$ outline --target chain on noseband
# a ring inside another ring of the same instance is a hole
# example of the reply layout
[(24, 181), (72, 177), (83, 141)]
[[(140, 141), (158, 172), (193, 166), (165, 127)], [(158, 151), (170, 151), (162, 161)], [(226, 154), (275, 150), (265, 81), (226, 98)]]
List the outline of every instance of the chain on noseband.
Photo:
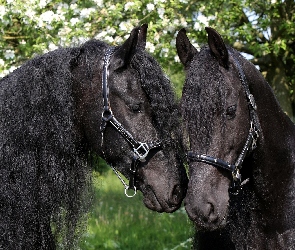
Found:
[(241, 176), (240, 171), (242, 167), (243, 162), (247, 154), (250, 150), (253, 151), (256, 147), (257, 142), (259, 135), (260, 127), (257, 114), (257, 107), (253, 96), (250, 92), (248, 83), (247, 83), (245, 75), (243, 70), (241, 66), (234, 56), (232, 55), (234, 60), (234, 64), (238, 70), (240, 80), (245, 91), (247, 97), (250, 116), (250, 127), (248, 135), (246, 141), (238, 158), (234, 164), (231, 164), (221, 159), (215, 158), (207, 155), (201, 154), (197, 154), (191, 151), (188, 152), (187, 156), (190, 161), (203, 162), (216, 167), (222, 168), (231, 172), (232, 174), (233, 180), (231, 189), (231, 193), (236, 194), (243, 183), (241, 183)]
[[(109, 96), (108, 77), (109, 73), (108, 69), (110, 62), (111, 56), (113, 55), (115, 48), (113, 47), (108, 47), (104, 56), (104, 61), (102, 79), (103, 108), (102, 116), (102, 120), (100, 128), (102, 135), (102, 147), (104, 140), (103, 134), (108, 123), (129, 143), (132, 148), (134, 154), (132, 160), (130, 171), (130, 176), (129, 185), (127, 185), (116, 169), (110, 164), (111, 167), (119, 179), (125, 187), (125, 194), (127, 197), (131, 197), (135, 196), (136, 192), (135, 179), (137, 169), (140, 162), (145, 162), (148, 155), (151, 149), (161, 148), (161, 142), (149, 143), (141, 142), (134, 139), (133, 137), (114, 116), (112, 111), (110, 107)], [(127, 191), (131, 189), (134, 190), (133, 195), (128, 195)]]

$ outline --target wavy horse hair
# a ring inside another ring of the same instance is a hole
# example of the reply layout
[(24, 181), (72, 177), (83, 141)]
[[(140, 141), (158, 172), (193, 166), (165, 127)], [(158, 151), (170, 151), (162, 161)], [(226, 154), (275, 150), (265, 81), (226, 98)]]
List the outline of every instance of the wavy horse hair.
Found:
[[(187, 37), (184, 29), (180, 30), (177, 37), (177, 50), (181, 61), (184, 65), (186, 70), (186, 78), (183, 90), (181, 104), (182, 115), (189, 139), (189, 181), (187, 194), (185, 200), (186, 211), (196, 227), (195, 248), (201, 249), (294, 249), (295, 243), (295, 127), (289, 118), (281, 109), (270, 87), (256, 67), (247, 60), (231, 47), (226, 46), (222, 38), (214, 29), (207, 27), (208, 39), (208, 46), (202, 47), (200, 51), (194, 48)], [(237, 188), (235, 192), (231, 188), (233, 184)]]
[[(112, 126), (107, 125), (102, 139), (100, 128), (103, 107), (101, 86), (104, 54), (109, 46), (102, 41), (90, 40), (80, 47), (70, 48), (62, 48), (34, 58), (25, 63), (11, 74), (1, 79), (0, 84), (0, 202), (0, 249), (55, 249), (58, 245), (65, 249), (74, 249), (79, 235), (83, 229), (83, 216), (89, 207), (91, 195), (91, 184), (92, 154), (99, 155), (129, 178), (133, 152), (130, 146)], [(116, 47), (109, 64), (109, 98), (115, 116), (136, 139), (147, 142), (158, 140), (162, 142), (162, 149), (154, 150), (138, 168), (135, 180), (136, 187), (143, 192), (144, 202), (148, 208), (161, 212), (171, 212), (178, 209), (185, 194), (186, 175), (178, 150), (179, 116), (173, 90), (169, 81), (153, 58), (144, 50), (146, 38), (147, 24), (133, 29), (128, 39), (120, 46)]]

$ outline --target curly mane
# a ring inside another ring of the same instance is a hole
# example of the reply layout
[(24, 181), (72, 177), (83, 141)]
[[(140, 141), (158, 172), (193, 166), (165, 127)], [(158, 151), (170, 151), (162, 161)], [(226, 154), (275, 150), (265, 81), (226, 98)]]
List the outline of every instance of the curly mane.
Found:
[(141, 51), (136, 53), (131, 62), (131, 66), (137, 70), (142, 80), (142, 89), (146, 92), (151, 106), (152, 112), (153, 121), (155, 128), (159, 131), (159, 135), (163, 143), (163, 150), (165, 154), (170, 154), (171, 149), (175, 149), (180, 146), (178, 144), (181, 135), (180, 126), (180, 114), (178, 109), (178, 105), (176, 101), (176, 97), (174, 92), (169, 79), (162, 73), (161, 68), (158, 64), (146, 51)]
[[(1, 133), (0, 146), (0, 181), (1, 185), (0, 200), (0, 248), (11, 249), (34, 249), (36, 242), (43, 250), (51, 247), (53, 243), (53, 237), (57, 239), (64, 238), (63, 244), (65, 248), (71, 248), (77, 229), (77, 223), (87, 204), (85, 206), (85, 197), (89, 188), (90, 174), (86, 155), (83, 151), (77, 135), (74, 123), (74, 107), (72, 93), (72, 76), (70, 70), (70, 63), (77, 55), (78, 49), (60, 49), (32, 59), (11, 74), (0, 80), (0, 115), (1, 119), (0, 126)], [(52, 237), (48, 221), (50, 221), (55, 235)]]
[(208, 60), (207, 57), (214, 57), (210, 53), (208, 46), (204, 46), (197, 56), (198, 60), (193, 60), (190, 68), (187, 74), (186, 81), (184, 85), (183, 94), (181, 102), (181, 108), (183, 115), (186, 128), (189, 131), (195, 131), (195, 136), (191, 143), (193, 143), (198, 147), (207, 150), (211, 141), (211, 137), (214, 126), (214, 115), (217, 112), (222, 112), (225, 106), (225, 87), (223, 74), (219, 70), (219, 65), (217, 60)]

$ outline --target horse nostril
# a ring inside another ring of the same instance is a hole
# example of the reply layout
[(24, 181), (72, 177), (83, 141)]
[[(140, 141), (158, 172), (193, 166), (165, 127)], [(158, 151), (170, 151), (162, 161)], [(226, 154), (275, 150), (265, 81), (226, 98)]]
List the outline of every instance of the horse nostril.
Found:
[(169, 203), (173, 205), (177, 205), (181, 202), (182, 198), (182, 190), (180, 185), (175, 185), (173, 189), (171, 194), (170, 201)]
[(208, 203), (208, 218), (209, 222), (215, 222), (218, 218), (218, 217), (215, 210), (214, 205), (212, 203)]

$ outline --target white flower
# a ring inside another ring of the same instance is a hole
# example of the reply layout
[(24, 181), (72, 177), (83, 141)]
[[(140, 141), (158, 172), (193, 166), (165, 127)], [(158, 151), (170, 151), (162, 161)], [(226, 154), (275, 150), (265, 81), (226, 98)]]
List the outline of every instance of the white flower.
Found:
[(6, 9), (5, 6), (1, 5), (0, 6), (0, 18), (1, 20), (6, 13)]
[(198, 31), (201, 30), (202, 30), (202, 28), (198, 22), (195, 22), (194, 25), (194, 30)]
[(72, 29), (66, 26), (63, 27), (59, 30), (58, 35), (63, 38), (64, 37), (65, 38), (72, 30)]
[(121, 22), (119, 26), (120, 30), (128, 32), (130, 32), (133, 27), (131, 23), (129, 22)]
[(116, 36), (114, 40), (115, 43), (118, 44), (122, 44), (124, 41), (122, 37), (120, 36)]
[(160, 18), (163, 19), (165, 11), (165, 9), (163, 8), (158, 8), (157, 11), (158, 13)]
[(194, 41), (193, 40), (191, 44), (198, 50), (202, 49), (201, 48), (201, 46), (197, 43)]
[(4, 53), (4, 57), (7, 59), (11, 59), (15, 58), (15, 54), (13, 50), (6, 50)]
[(71, 18), (70, 22), (72, 26), (76, 26), (74, 25), (76, 24), (80, 21), (79, 20), (78, 18)]
[(46, 7), (47, 3), (48, 4), (47, 0), (40, 0), (39, 2), (39, 6), (41, 9)]
[(14, 71), (14, 70), (18, 68), (19, 67), (13, 66), (9, 69), (9, 71), (10, 73)]
[(49, 24), (56, 18), (54, 12), (50, 10), (51, 11), (47, 11), (41, 14), (40, 17), (39, 21), (49, 23)]
[(54, 43), (50, 43), (48, 47), (49, 51), (52, 51), (58, 49), (58, 48)]
[(116, 30), (112, 27), (108, 27), (107, 30), (108, 30), (108, 34), (114, 35), (116, 32)]
[(183, 27), (187, 27), (187, 23), (185, 19), (186, 18), (181, 18), (181, 26)]
[(5, 64), (4, 60), (0, 58), (0, 66), (4, 66)]
[(110, 5), (108, 8), (109, 11), (116, 10), (116, 6), (114, 5)]
[(152, 43), (148, 42), (146, 42), (146, 47), (147, 51), (151, 52), (149, 53), (154, 53), (155, 49), (155, 47)]
[(134, 4), (134, 2), (127, 2), (124, 7), (125, 12), (126, 11), (130, 9), (131, 9)]
[(104, 39), (106, 42), (113, 43), (114, 40), (112, 36), (106, 36)]
[(160, 57), (168, 57), (168, 55), (169, 49), (167, 48), (162, 48), (161, 52), (160, 53)]
[(65, 3), (60, 3), (57, 8), (56, 13), (59, 15), (65, 15), (67, 12), (69, 8), (69, 5)]
[(95, 12), (95, 9), (93, 8), (85, 8), (81, 10), (80, 15), (81, 18), (88, 18), (92, 12)]
[(209, 18), (207, 18), (207, 17), (203, 15), (199, 15), (197, 19), (199, 22), (206, 26), (210, 25), (209, 24)]
[(177, 54), (174, 58), (174, 61), (178, 63), (180, 62), (180, 60)]
[(78, 5), (75, 3), (76, 4), (71, 4), (70, 7), (70, 9), (74, 10), (77, 9)]
[(104, 1), (102, 0), (93, 0), (94, 4), (95, 2), (98, 7), (103, 7), (104, 3)]
[(178, 19), (174, 19), (172, 23), (174, 26), (178, 26), (180, 23)]
[(155, 8), (154, 4), (150, 3), (149, 4), (148, 2), (147, 7), (148, 12), (150, 12), (154, 10)]
[(91, 23), (87, 23), (84, 25), (84, 29), (87, 31), (90, 31), (91, 25)]
[(25, 16), (29, 17), (30, 20), (31, 18), (31, 20), (35, 18), (36, 12), (34, 10), (30, 9), (28, 9), (27, 11), (26, 9)]
[(104, 38), (107, 34), (107, 32), (106, 31), (102, 31), (96, 35), (95, 38), (96, 39), (100, 40)]
[(160, 36), (160, 34), (159, 33), (155, 33), (154, 36), (154, 41), (155, 41), (159, 42)]
[(0, 78), (4, 77), (9, 74), (9, 70), (5, 70), (1, 73), (0, 74)]

